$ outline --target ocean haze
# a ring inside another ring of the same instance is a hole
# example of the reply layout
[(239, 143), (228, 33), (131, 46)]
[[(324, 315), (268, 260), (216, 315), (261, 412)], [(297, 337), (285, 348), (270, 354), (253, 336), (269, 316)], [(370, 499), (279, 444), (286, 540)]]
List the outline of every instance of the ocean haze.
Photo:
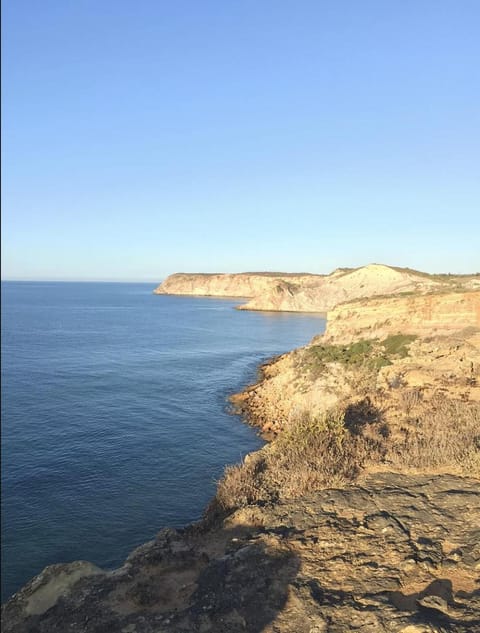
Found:
[(2, 282), (2, 600), (48, 564), (84, 558), (107, 568), (118, 566), (133, 547), (151, 538), (164, 526), (180, 526), (199, 518), (226, 464), (235, 462), (262, 444), (255, 431), (227, 412), (227, 396), (254, 379), (260, 361), (305, 343), (324, 329), (325, 322), (319, 316), (238, 312), (234, 308), (239, 302), (230, 300), (152, 295), (153, 284), (25, 282)]

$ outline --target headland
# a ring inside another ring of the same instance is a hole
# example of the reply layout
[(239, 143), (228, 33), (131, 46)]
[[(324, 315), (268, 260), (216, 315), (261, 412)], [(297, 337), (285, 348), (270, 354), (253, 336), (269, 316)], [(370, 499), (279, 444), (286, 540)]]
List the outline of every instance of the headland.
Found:
[(420, 294), (438, 292), (466, 291), (480, 289), (480, 274), (464, 275), (452, 275), (448, 274), (432, 275), (418, 271), (379, 264), (370, 264), (356, 269), (340, 268), (327, 275), (322, 275), (303, 273), (259, 273), (213, 274), (177, 273), (168, 277), (154, 290), (154, 294), (168, 294), (197, 296), (236, 297), (249, 299), (238, 309), (253, 310), (303, 312), (328, 312), (341, 303), (374, 296), (387, 296), (401, 294)]

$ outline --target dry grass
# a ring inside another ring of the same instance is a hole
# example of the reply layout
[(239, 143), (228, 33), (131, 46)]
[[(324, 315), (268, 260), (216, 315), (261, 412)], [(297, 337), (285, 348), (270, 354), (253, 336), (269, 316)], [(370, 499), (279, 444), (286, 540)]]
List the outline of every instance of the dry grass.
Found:
[(369, 466), (384, 464), (404, 472), (447, 470), (468, 476), (480, 477), (480, 405), (438, 396), (426, 403), (417, 389), (403, 392), (399, 407), (402, 416), (388, 424), (382, 411), (367, 397), (316, 418), (304, 414), (291, 420), (273, 442), (262, 450), (247, 457), (243, 463), (227, 467), (217, 489), (216, 506), (225, 512), (254, 503), (270, 502), (283, 498), (295, 498), (324, 488), (341, 486), (355, 481), (360, 473)]
[(418, 407), (422, 400), (423, 395), (421, 390), (417, 388), (412, 389), (405, 389), (401, 392), (399, 400), (399, 404), (401, 409), (405, 414), (409, 415)]
[[(416, 417), (406, 417), (399, 430), (400, 440), (389, 447), (388, 459), (398, 467), (429, 470), (430, 469), (448, 469), (467, 475), (480, 477), (480, 404), (448, 399), (439, 395), (430, 401), (419, 406), (419, 402), (412, 392), (412, 397), (415, 401), (414, 405), (406, 407), (408, 413), (415, 408)], [(405, 396), (408, 401), (410, 397), (406, 392)]]
[(335, 410), (319, 418), (303, 415), (291, 421), (274, 442), (261, 451), (252, 455), (241, 464), (227, 467), (223, 478), (218, 485), (216, 499), (222, 508), (227, 510), (263, 501), (272, 501), (279, 498), (293, 498), (325, 487), (342, 485), (355, 479), (367, 463), (381, 460), (386, 450), (386, 439), (387, 433), (379, 412), (367, 401), (363, 400), (342, 410)]

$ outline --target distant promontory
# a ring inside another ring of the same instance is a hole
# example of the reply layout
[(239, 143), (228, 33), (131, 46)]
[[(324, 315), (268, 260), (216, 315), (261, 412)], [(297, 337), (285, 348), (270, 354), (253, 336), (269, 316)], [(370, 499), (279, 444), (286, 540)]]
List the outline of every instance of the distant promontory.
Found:
[(480, 289), (480, 275), (433, 275), (405, 268), (394, 267), (381, 264), (371, 264), (358, 268), (340, 268), (327, 275), (300, 273), (243, 273), (229, 274), (179, 273), (171, 275), (156, 288), (154, 294), (161, 294), (222, 297), (237, 297), (249, 300), (238, 309), (254, 310), (304, 312), (326, 312), (343, 303), (368, 297), (412, 293), (419, 294), (439, 292), (466, 291)]

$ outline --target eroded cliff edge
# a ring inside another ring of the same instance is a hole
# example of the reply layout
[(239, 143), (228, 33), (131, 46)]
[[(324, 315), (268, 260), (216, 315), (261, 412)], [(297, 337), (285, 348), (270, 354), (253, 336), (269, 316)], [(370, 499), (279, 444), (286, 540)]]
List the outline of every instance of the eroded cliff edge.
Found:
[[(203, 521), (184, 530), (162, 530), (155, 540), (135, 550), (120, 569), (107, 573), (85, 562), (50, 567), (13, 597), (4, 608), (4, 628), (8, 632), (117, 631), (124, 633), (187, 632), (342, 633), (347, 631), (407, 633), (480, 632), (480, 331), (478, 324), (480, 293), (454, 294), (435, 294), (435, 307), (429, 294), (416, 300), (414, 318), (411, 307), (399, 309), (396, 298), (375, 299), (375, 309), (356, 301), (344, 316), (329, 322), (326, 335), (265, 365), (260, 381), (232, 400), (250, 421), (274, 437), (268, 445), (235, 466), (228, 467)], [(411, 314), (409, 333), (402, 333), (406, 315)]]
[(81, 565), (48, 568), (36, 581), (36, 587), (28, 586), (5, 608), (6, 631), (33, 631), (41, 633), (63, 633), (67, 631), (141, 633), (179, 632), (318, 633), (344, 633), (350, 631), (402, 633), (462, 632), (475, 633), (480, 630), (480, 604), (478, 586), (478, 563), (479, 489), (477, 480), (452, 476), (414, 476), (380, 473), (368, 476), (359, 485), (304, 495), (301, 499), (283, 499), (274, 504), (248, 507), (237, 511), (206, 532), (163, 530), (156, 539), (133, 552), (122, 568), (113, 573), (92, 573), (89, 569), (69, 587), (59, 585), (57, 580), (82, 571)]

